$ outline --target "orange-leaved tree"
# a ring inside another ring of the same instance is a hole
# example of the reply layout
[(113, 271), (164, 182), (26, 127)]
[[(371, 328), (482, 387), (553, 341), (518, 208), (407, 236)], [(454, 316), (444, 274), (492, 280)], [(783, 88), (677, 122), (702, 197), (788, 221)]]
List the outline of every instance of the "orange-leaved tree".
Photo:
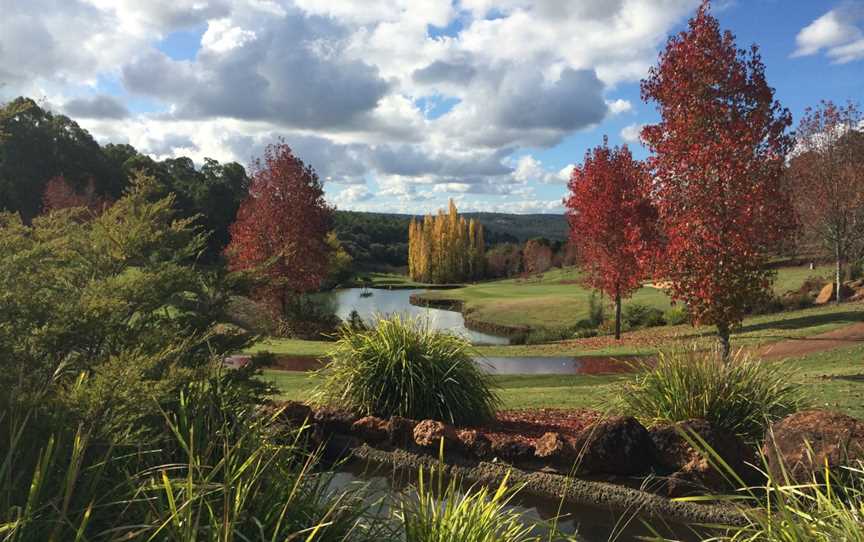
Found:
[(586, 152), (583, 163), (574, 167), (569, 184), (570, 193), (565, 202), (570, 229), (570, 240), (577, 245), (586, 284), (607, 293), (616, 303), (615, 338), (621, 339), (621, 301), (637, 290), (650, 271), (658, 240), (656, 226), (657, 212), (651, 200), (651, 181), (643, 164), (635, 160), (626, 146), (610, 148), (605, 137), (603, 144)]
[(808, 109), (796, 132), (796, 143), (789, 169), (794, 203), (802, 224), (809, 233), (819, 238), (835, 256), (835, 300), (838, 304), (842, 299), (842, 266), (851, 257), (860, 256), (864, 248), (864, 115), (854, 103), (839, 107), (831, 102), (823, 102), (818, 109)]
[(774, 90), (768, 85), (757, 45), (746, 51), (737, 48), (733, 34), (721, 31), (717, 19), (710, 14), (710, 3), (705, 0), (686, 30), (670, 38), (656, 65), (642, 83), (642, 99), (656, 101), (661, 118), (660, 123), (644, 127), (642, 137), (654, 154), (649, 160), (656, 186), (659, 215), (665, 245), (662, 268), (673, 299), (685, 303), (693, 322), (716, 325), (724, 357), (728, 356), (730, 329), (741, 322), (748, 307), (769, 296), (775, 273), (766, 266), (768, 250), (793, 231), (796, 219), (782, 181), (784, 162), (791, 140), (786, 131), (791, 123), (791, 114), (774, 99)]
[(322, 184), (313, 168), (294, 155), (288, 144), (280, 143), (267, 146), (263, 159), (253, 162), (249, 194), (239, 207), (236, 220), (230, 227), (230, 242), (226, 249), (230, 269), (257, 272), (263, 280), (256, 294), (285, 316), (297, 295), (318, 289), (327, 276), (330, 251), (326, 236), (332, 228), (333, 210), (325, 201)]

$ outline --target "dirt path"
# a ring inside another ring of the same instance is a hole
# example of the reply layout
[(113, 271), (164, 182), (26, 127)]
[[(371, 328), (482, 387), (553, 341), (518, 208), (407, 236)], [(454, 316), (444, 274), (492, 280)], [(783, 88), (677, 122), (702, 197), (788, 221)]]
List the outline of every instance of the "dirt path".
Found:
[(828, 332), (816, 335), (794, 339), (789, 339), (763, 346), (756, 351), (759, 356), (764, 359), (774, 359), (798, 357), (806, 355), (825, 351), (840, 347), (854, 345), (858, 343), (864, 343), (864, 321)]

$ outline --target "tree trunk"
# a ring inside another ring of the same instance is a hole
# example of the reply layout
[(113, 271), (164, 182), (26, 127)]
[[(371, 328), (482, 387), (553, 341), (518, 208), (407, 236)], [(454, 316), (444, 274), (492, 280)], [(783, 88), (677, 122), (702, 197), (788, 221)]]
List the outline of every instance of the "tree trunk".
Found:
[(730, 357), (730, 332), (729, 328), (727, 324), (718, 324), (717, 327), (721, 353), (722, 359), (726, 362), (728, 362)]
[(836, 280), (836, 291), (835, 300), (836, 304), (840, 304), (842, 300), (842, 257), (839, 243), (835, 244), (836, 264), (835, 272)]
[(622, 305), (620, 293), (616, 293), (615, 301), (616, 305), (615, 326), (615, 339), (620, 341), (621, 335), (621, 312)]

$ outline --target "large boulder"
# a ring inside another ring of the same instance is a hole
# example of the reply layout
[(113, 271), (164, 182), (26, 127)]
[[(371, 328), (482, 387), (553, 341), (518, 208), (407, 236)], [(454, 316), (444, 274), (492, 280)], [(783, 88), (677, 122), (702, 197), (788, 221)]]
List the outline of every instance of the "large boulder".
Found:
[(348, 411), (324, 407), (315, 411), (313, 418), (316, 423), (323, 429), (325, 433), (338, 433), (347, 434), (351, 432), (353, 424), (357, 421), (358, 417), (352, 413)]
[(414, 441), (413, 432), (416, 425), (416, 421), (399, 416), (392, 416), (388, 421), (386, 429), (387, 429), (388, 437), (391, 445), (401, 448), (408, 448)]
[(491, 456), (491, 442), (484, 434), (476, 430), (470, 429), (466, 429), (457, 431), (456, 436), (460, 444), (461, 449), (463, 453), (470, 457), (472, 456), (479, 459), (483, 459)]
[(613, 417), (605, 419), (586, 428), (578, 435), (574, 444), (575, 451), (579, 458), (579, 471), (602, 474), (629, 475), (643, 474), (650, 471), (653, 465), (655, 454), (654, 444), (648, 431), (634, 417)]
[(445, 452), (454, 448), (461, 448), (460, 444), (454, 428), (442, 422), (434, 420), (422, 420), (414, 427), (413, 432), (414, 442), (419, 446), (427, 448), (439, 447), (442, 437), (444, 440), (444, 448)]
[(572, 444), (565, 439), (562, 435), (556, 432), (547, 432), (535, 441), (535, 456), (552, 465), (559, 466), (571, 467), (576, 459), (576, 454)]
[(379, 443), (388, 440), (388, 421), (372, 416), (367, 416), (355, 421), (352, 425), (352, 433), (356, 435), (362, 440), (369, 443)]
[(535, 452), (535, 447), (531, 444), (517, 438), (508, 438), (497, 438), (493, 440), (491, 453), (495, 458), (503, 460), (511, 464), (518, 464), (534, 460)]
[[(654, 427), (649, 430), (650, 435), (656, 449), (656, 464), (663, 472), (670, 475), (667, 481), (667, 490), (670, 496), (677, 497), (708, 489), (717, 491), (734, 489), (736, 474), (746, 485), (755, 481), (758, 473), (753, 466), (755, 458), (753, 450), (737, 436), (729, 432), (716, 429), (704, 419), (695, 419), (671, 424), (666, 424)], [(697, 443), (699, 438), (734, 471), (735, 475), (729, 473), (725, 467), (717, 465), (710, 452), (698, 444), (694, 447), (690, 442)]]
[(806, 483), (822, 473), (826, 466), (830, 469), (836, 469), (859, 460), (864, 460), (864, 421), (837, 412), (820, 410), (808, 410), (793, 414), (773, 424), (767, 433), (762, 450), (767, 460), (769, 472), (777, 481), (784, 482), (784, 470), (791, 482)]
[[(830, 282), (822, 287), (814, 302), (817, 305), (829, 303), (836, 298), (836, 290), (834, 282)], [(844, 301), (850, 298), (855, 292), (844, 283), (841, 287), (841, 296)]]

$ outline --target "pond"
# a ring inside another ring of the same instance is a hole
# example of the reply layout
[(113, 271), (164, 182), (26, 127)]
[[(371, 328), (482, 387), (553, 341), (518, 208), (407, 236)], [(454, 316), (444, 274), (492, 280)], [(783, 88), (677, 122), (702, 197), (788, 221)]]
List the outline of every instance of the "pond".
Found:
[[(641, 364), (650, 363), (650, 360), (641, 361), (637, 358), (615, 358), (604, 356), (586, 356), (582, 357), (489, 357), (476, 359), (482, 368), (492, 374), (505, 375), (529, 375), (580, 374), (585, 375), (622, 373), (631, 372)], [(278, 356), (274, 361), (274, 368), (287, 371), (310, 371), (320, 368), (322, 362), (314, 357), (294, 356)], [(226, 359), (226, 364), (237, 367), (248, 360), (248, 356), (233, 356)]]
[[(606, 542), (610, 540), (630, 541), (649, 538), (653, 534), (660, 534), (674, 540), (693, 541), (702, 539), (689, 526), (664, 521), (651, 521), (647, 524), (637, 515), (631, 512), (618, 512), (600, 507), (562, 503), (555, 499), (538, 497), (522, 491), (504, 508), (519, 513), (522, 522), (535, 527), (535, 534), (548, 535), (548, 527), (555, 518), (560, 518), (557, 525), (559, 530), (574, 537), (578, 542)], [(331, 489), (344, 489), (360, 484), (365, 487), (371, 502), (383, 498), (388, 502), (397, 502), (413, 494), (411, 486), (416, 483), (416, 472), (390, 466), (378, 465), (355, 459), (341, 465), (333, 475), (330, 484)], [(463, 490), (469, 488), (463, 485)]]
[(370, 321), (377, 315), (385, 315), (397, 313), (425, 318), (433, 329), (444, 330), (464, 336), (476, 345), (505, 345), (510, 343), (508, 338), (470, 330), (465, 327), (464, 319), (461, 312), (415, 306), (411, 304), (409, 299), (412, 294), (421, 293), (425, 291), (421, 289), (390, 290), (351, 288), (324, 294), (333, 307), (335, 314), (345, 321), (355, 309), (362, 319)]

